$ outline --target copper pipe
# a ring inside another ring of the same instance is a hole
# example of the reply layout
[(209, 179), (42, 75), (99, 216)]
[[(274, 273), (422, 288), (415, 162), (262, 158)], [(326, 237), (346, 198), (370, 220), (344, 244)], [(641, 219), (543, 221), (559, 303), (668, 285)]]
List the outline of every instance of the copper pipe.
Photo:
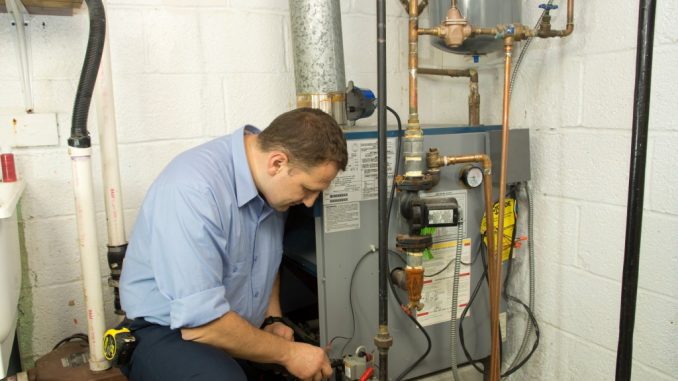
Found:
[(504, 80), (503, 108), (502, 125), (502, 140), (499, 187), (497, 239), (497, 247), (491, 256), (490, 265), (494, 267), (493, 275), (490, 279), (490, 303), (491, 325), (491, 336), (490, 381), (500, 381), (500, 346), (501, 340), (499, 330), (499, 308), (501, 284), (503, 241), (504, 217), (505, 210), (504, 206), (505, 200), (507, 161), (509, 134), (509, 109), (510, 97), (509, 93), (510, 85), (510, 75), (512, 52), (514, 40), (512, 35), (504, 38), (505, 51)]
[(480, 97), (478, 89), (478, 72), (474, 69), (467, 69), (463, 70), (459, 69), (444, 69), (422, 68), (418, 68), (418, 74), (439, 75), (444, 75), (452, 77), (470, 77), (468, 104), (469, 102), (469, 125), (480, 125)]
[[(422, 0), (421, 4), (419, 4), (418, 9), (418, 15), (422, 15), (421, 14), (423, 11), (428, 5), (429, 0)], [(408, 0), (400, 0), (401, 3), (405, 9), (405, 11), (409, 13), (409, 4)]]
[(566, 28), (563, 30), (551, 30), (549, 20), (550, 22), (550, 17), (541, 24), (545, 25), (545, 30), (542, 30), (541, 25), (539, 29), (535, 31), (537, 36), (542, 38), (559, 37), (564, 37), (568, 36), (573, 32), (574, 26), (573, 18), (574, 8), (574, 0), (568, 0), (567, 5), (567, 17)]
[[(449, 165), (467, 163), (481, 163), (483, 170), (483, 184), (486, 222), (487, 230), (486, 229), (488, 253), (492, 259), (492, 253), (495, 253), (495, 243), (497, 234), (494, 228), (492, 186), (492, 163), (490, 157), (484, 154), (453, 156), (440, 156), (438, 152), (437, 148), (431, 148), (427, 154), (427, 164), (432, 171), (439, 171), (441, 167)], [(491, 314), (491, 321), (497, 322), (493, 327), (498, 327), (498, 309), (499, 293), (497, 289), (493, 287), (492, 281), (490, 281), (490, 301), (497, 299), (497, 307), (495, 314)], [(501, 278), (501, 273), (497, 274), (496, 266), (491, 259), (488, 268), (488, 279), (492, 280)], [(499, 357), (496, 355), (490, 359), (498, 363)], [(491, 342), (495, 345), (495, 339)], [(494, 295), (495, 299), (491, 299)]]
[(409, 5), (409, 26), (408, 30), (409, 46), (409, 58), (408, 62), (409, 76), (409, 108), (408, 129), (412, 127), (417, 128), (419, 124), (418, 115), (417, 90), (417, 77), (418, 55), (418, 36), (417, 32), (418, 28), (418, 9), (416, 0), (410, 0)]

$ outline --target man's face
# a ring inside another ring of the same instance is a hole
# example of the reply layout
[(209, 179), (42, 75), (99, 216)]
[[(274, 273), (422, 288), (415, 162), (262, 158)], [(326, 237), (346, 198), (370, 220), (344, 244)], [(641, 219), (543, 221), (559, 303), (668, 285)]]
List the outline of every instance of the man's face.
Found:
[(291, 206), (303, 203), (307, 207), (312, 207), (320, 192), (328, 188), (332, 180), (334, 179), (338, 172), (337, 165), (333, 162), (328, 162), (307, 170), (294, 166), (282, 165), (277, 173), (273, 176), (274, 184), (271, 194), (266, 195), (266, 198), (271, 207), (279, 211), (287, 211)]

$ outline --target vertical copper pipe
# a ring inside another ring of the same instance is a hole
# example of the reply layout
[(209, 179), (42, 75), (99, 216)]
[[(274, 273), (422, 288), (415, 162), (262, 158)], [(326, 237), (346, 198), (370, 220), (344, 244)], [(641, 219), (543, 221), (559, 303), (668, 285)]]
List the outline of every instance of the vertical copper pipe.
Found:
[(409, 108), (408, 129), (414, 124), (418, 126), (419, 121), (418, 116), (417, 87), (418, 46), (418, 13), (417, 0), (409, 0), (409, 26), (408, 30), (409, 46), (409, 58), (408, 62), (409, 76)]
[(478, 72), (474, 69), (469, 69), (470, 77), (470, 81), (469, 88), (470, 86), (469, 101), (469, 124), (473, 126), (476, 125), (480, 125), (480, 98), (478, 86)]
[(507, 36), (505, 40), (504, 90), (503, 99), (502, 134), (502, 138), (501, 161), (500, 165), (501, 171), (499, 185), (499, 204), (496, 248), (493, 256), (490, 261), (494, 268), (491, 280), (490, 294), (491, 326), (491, 338), (492, 346), (491, 350), (490, 381), (500, 381), (500, 348), (501, 340), (499, 330), (499, 302), (501, 282), (504, 218), (504, 211), (506, 180), (508, 146), (509, 136), (509, 103), (510, 75), (512, 51), (514, 41), (512, 36)]

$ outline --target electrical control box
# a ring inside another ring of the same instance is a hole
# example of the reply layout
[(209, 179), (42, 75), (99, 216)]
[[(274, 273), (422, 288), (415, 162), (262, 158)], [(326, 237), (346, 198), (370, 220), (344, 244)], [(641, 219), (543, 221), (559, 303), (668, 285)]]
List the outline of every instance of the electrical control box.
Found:
[[(340, 173), (316, 204), (303, 223), (291, 214), (285, 249), (285, 260), (316, 280), (316, 287), (303, 300), (317, 298), (318, 330), (321, 345), (330, 347), (329, 358), (343, 358), (361, 345), (373, 349), (379, 325), (378, 232), (377, 133), (373, 128), (346, 131), (349, 159), (347, 169)], [(452, 293), (452, 262), (457, 252), (457, 245), (461, 245), (462, 264), (459, 274), (457, 320), (469, 301), (471, 292), (482, 276), (484, 267), (480, 255), (481, 239), (480, 228), (484, 210), (483, 189), (476, 180), (468, 181), (468, 164), (459, 164), (441, 168), (441, 180), (432, 190), (419, 192), (419, 199), (454, 200), (454, 208), (439, 208), (434, 201), (427, 204), (427, 221), (443, 221), (432, 225), (433, 245), (428, 256), (423, 262), (425, 276), (422, 297), (423, 309), (417, 312), (417, 319), (431, 339), (431, 350), (427, 357), (407, 374), (408, 378), (450, 368)], [(442, 155), (490, 154), (498, 149), (492, 134), (502, 131), (500, 126), (424, 126), (424, 152), (436, 147)], [(388, 293), (388, 325), (393, 344), (389, 351), (389, 374), (394, 378), (418, 359), (427, 350), (427, 341), (420, 329), (408, 319), (389, 288)], [(487, 358), (490, 354), (489, 291), (484, 282), (463, 321), (463, 330), (466, 347), (473, 359)], [(401, 214), (397, 191), (389, 213), (389, 268), (404, 267), (403, 257), (396, 247), (396, 235), (410, 228)], [(509, 157), (521, 163), (529, 162), (529, 136), (527, 130), (511, 130), (511, 136), (517, 132), (526, 138), (510, 146)], [(397, 130), (390, 127), (387, 135), (389, 196), (395, 169), (397, 146)], [(302, 294), (298, 287), (285, 285), (284, 276), (281, 288), (283, 305), (291, 296)], [(457, 338), (457, 360), (460, 365), (468, 361)], [(512, 179), (529, 179), (529, 164), (526, 168), (509, 167), (523, 174)], [(406, 305), (407, 293), (398, 288), (397, 293)], [(494, 184), (493, 196), (498, 199), (497, 188)], [(312, 231), (315, 239), (308, 239)], [(506, 311), (503, 300), (501, 310)]]

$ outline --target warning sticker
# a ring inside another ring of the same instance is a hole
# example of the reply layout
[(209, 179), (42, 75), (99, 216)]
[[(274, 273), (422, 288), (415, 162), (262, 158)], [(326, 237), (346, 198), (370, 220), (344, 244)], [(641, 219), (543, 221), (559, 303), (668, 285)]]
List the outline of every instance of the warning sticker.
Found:
[[(417, 320), (424, 326), (428, 326), (451, 320), (454, 261), (456, 254), (457, 241), (445, 241), (432, 244), (431, 252), (433, 258), (424, 262), (425, 275), (421, 301), (424, 305), (423, 309), (417, 313)], [(457, 318), (461, 315), (470, 298), (471, 269), (469, 264), (471, 256), (471, 239), (466, 237), (463, 241), (461, 257), (462, 264), (459, 272)]]
[[(347, 145), (349, 158), (346, 170), (339, 173), (328, 189), (323, 192), (323, 205), (377, 199), (378, 195), (378, 147), (376, 139), (362, 139), (360, 140), (348, 140)], [(387, 143), (387, 184), (389, 192), (393, 179), (395, 160), (396, 138), (388, 138)]]
[[(325, 233), (329, 233), (360, 228), (360, 201), (378, 199), (378, 150), (377, 139), (362, 139), (347, 141), (348, 157), (348, 163), (345, 171), (340, 172), (333, 181), (328, 189), (323, 192), (323, 220)], [(387, 181), (389, 193), (392, 184), (395, 165), (396, 147), (396, 137), (387, 139)]]
[(360, 229), (360, 204), (357, 202), (350, 202), (331, 205), (323, 205), (324, 227), (324, 233), (330, 233), (356, 229)]

